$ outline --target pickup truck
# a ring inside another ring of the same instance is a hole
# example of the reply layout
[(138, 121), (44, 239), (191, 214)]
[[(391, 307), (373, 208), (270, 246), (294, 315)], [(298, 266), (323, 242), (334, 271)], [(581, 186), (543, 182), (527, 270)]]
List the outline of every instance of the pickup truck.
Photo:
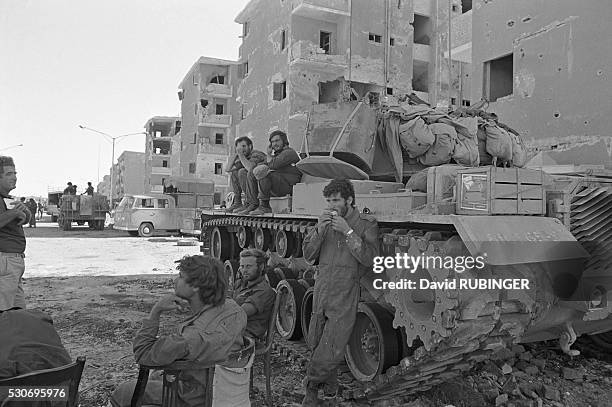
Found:
[(182, 232), (188, 234), (200, 234), (199, 220), (201, 211), (200, 207), (212, 207), (212, 196), (189, 193), (164, 194), (152, 193), (145, 195), (125, 195), (115, 210), (114, 215), (114, 229), (127, 231), (131, 236), (152, 237), (155, 231), (174, 232)]

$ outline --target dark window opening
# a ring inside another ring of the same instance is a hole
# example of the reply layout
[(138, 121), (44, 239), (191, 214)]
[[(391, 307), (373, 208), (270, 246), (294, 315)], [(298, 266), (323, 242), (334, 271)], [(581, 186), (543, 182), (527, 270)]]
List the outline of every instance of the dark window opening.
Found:
[(206, 108), (208, 105), (208, 100), (204, 99), (200, 99), (200, 104), (202, 108)]
[(223, 84), (224, 84), (225, 80), (225, 77), (222, 75), (217, 75), (211, 79), (210, 83)]
[(462, 13), (465, 13), (471, 10), (472, 8), (472, 0), (461, 0), (462, 9)]
[(484, 62), (484, 84), (483, 88), (484, 92), (484, 96), (488, 101), (493, 102), (500, 98), (513, 94), (513, 53), (499, 58)]
[(196, 163), (189, 163), (189, 173), (191, 174), (195, 174), (196, 170)]
[(193, 136), (193, 142), (190, 144), (196, 144), (197, 142), (197, 133), (194, 133)]
[(452, 12), (457, 12), (459, 9), (457, 5), (453, 4), (452, 7)]
[(464, 99), (462, 102), (462, 106), (469, 107), (471, 104), (470, 100)]
[(283, 82), (277, 83), (273, 83), (273, 100), (279, 101), (285, 99), (286, 97), (286, 83), (284, 80)]
[(451, 97), (451, 105), (456, 105), (456, 103), (457, 101), (455, 97)]
[(394, 46), (395, 44), (395, 38), (391, 37), (390, 36), (389, 42), (390, 46)]
[(320, 48), (324, 50), (325, 54), (330, 54), (331, 52), (331, 33), (329, 32), (320, 31)]
[(424, 92), (428, 92), (428, 87), (429, 83), (428, 78), (428, 63), (414, 62), (413, 68), (412, 89), (415, 91)]
[(369, 41), (377, 43), (381, 43), (382, 41), (382, 36), (377, 34), (371, 33), (369, 33)]
[(214, 204), (216, 205), (220, 205), (221, 201), (221, 193), (217, 192), (214, 192), (213, 198), (214, 200)]
[(281, 51), (285, 49), (286, 47), (286, 30), (283, 29), (281, 32)]
[(215, 133), (215, 144), (223, 144), (223, 139), (224, 134), (222, 133)]
[(249, 72), (249, 66), (248, 61), (242, 64), (242, 75), (243, 79), (244, 77), (248, 76)]
[(248, 35), (249, 31), (249, 26), (248, 22), (244, 22), (243, 25), (243, 31), (242, 36), (245, 37)]
[(432, 31), (430, 18), (418, 14), (414, 14), (414, 20), (413, 24), (414, 30), (414, 43), (419, 44), (426, 45), (430, 45), (431, 31)]
[(339, 98), (340, 92), (340, 82), (341, 81), (337, 80), (329, 82), (321, 82), (317, 85), (319, 85), (319, 96), (318, 103), (328, 103), (337, 102)]
[(167, 160), (163, 160), (162, 163), (162, 167), (167, 168), (168, 166), (168, 162)]
[(215, 110), (215, 114), (218, 115), (223, 115), (224, 113), (224, 105), (222, 104), (216, 104)]
[(181, 129), (182, 122), (180, 120), (175, 122), (175, 131), (174, 133), (175, 135), (179, 133)]
[(245, 119), (246, 117), (246, 108), (245, 104), (241, 104), (241, 119)]
[(386, 90), (387, 95), (393, 95), (393, 88), (387, 87)]
[(222, 175), (222, 163), (215, 163), (214, 169), (215, 175)]

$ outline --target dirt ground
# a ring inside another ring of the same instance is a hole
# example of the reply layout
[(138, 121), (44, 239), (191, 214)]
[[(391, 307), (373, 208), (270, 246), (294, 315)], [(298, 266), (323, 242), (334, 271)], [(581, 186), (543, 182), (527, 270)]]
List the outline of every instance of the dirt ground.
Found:
[[(136, 378), (137, 370), (131, 347), (132, 338), (157, 299), (173, 289), (173, 263), (182, 253), (176, 251), (175, 241), (162, 242), (136, 238), (126, 238), (123, 232), (111, 231), (98, 232), (78, 229), (66, 233), (47, 225), (34, 229), (26, 229), (29, 251), (26, 261), (25, 289), (29, 308), (39, 309), (51, 315), (64, 344), (73, 358), (86, 355), (87, 361), (80, 386), (80, 405), (85, 407), (106, 406), (109, 395), (118, 384)], [(487, 361), (459, 379), (436, 387), (401, 404), (376, 404), (380, 406), (401, 405), (414, 407), (475, 406), (592, 406), (597, 407), (612, 406), (612, 358), (594, 348), (588, 339), (577, 346), (584, 354), (573, 359), (561, 353), (555, 343), (545, 343), (515, 347), (514, 352), (503, 359)], [(305, 369), (297, 363), (288, 363), (278, 352), (273, 355), (273, 398), (275, 406), (296, 406), (303, 394), (300, 383)], [(254, 406), (264, 406), (263, 392), (265, 388), (261, 361), (255, 364), (255, 390), (250, 397)], [(178, 322), (188, 315), (177, 313), (162, 315), (162, 332), (171, 332)], [(158, 253), (149, 261), (165, 263), (148, 269), (133, 258), (140, 250)], [(54, 258), (56, 269), (48, 270), (45, 258)], [(192, 253), (198, 252), (197, 246), (180, 248)], [(354, 405), (328, 400), (327, 405)], [(58, 252), (64, 252), (68, 259), (64, 262)], [(105, 275), (104, 270), (114, 270), (113, 275)], [(83, 264), (101, 267), (84, 269)], [(116, 251), (109, 257), (107, 247)], [(103, 267), (96, 263), (105, 259)]]

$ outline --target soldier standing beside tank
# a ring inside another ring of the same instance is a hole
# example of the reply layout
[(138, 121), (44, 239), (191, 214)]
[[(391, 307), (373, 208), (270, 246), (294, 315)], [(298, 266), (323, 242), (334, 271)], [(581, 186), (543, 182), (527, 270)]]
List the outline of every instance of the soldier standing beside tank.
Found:
[(303, 246), (304, 259), (311, 262), (318, 261), (319, 269), (314, 287), (313, 312), (308, 334), (313, 347), (312, 357), (308, 365), (305, 380), (306, 394), (301, 406), (316, 406), (318, 401), (318, 389), (324, 385), (327, 393), (337, 391), (337, 377), (336, 368), (343, 359), (344, 351), (349, 339), (355, 322), (359, 297), (359, 278), (372, 269), (373, 257), (378, 256), (378, 227), (375, 219), (368, 215), (359, 213), (355, 206), (355, 195), (352, 183), (347, 180), (333, 180), (322, 190), (328, 207), (319, 217), (317, 225), (305, 238)]

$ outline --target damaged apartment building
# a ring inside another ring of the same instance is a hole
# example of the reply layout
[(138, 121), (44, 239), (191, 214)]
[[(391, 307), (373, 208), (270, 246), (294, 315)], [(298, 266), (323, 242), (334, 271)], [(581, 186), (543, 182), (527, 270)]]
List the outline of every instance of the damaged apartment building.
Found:
[[(287, 131), (292, 145), (299, 147), (306, 125), (308, 112), (313, 108), (313, 104), (333, 109), (334, 103), (361, 99), (371, 91), (377, 100), (384, 98), (396, 98), (412, 93), (433, 104), (469, 105), (469, 99), (463, 97), (463, 89), (469, 94), (469, 48), (462, 42), (469, 42), (469, 35), (452, 38), (456, 28), (450, 29), (449, 14), (453, 21), (466, 14), (465, 22), (456, 26), (467, 32), (472, 30), (468, 16), (472, 1), (465, 1), (407, 0), (251, 0), (234, 20), (244, 27), (239, 55), (237, 100), (240, 113), (236, 128), (237, 136), (247, 135), (253, 139), (256, 147), (265, 150), (268, 132), (276, 128)], [(453, 61), (449, 62), (443, 57), (445, 50), (450, 50)]]
[(164, 192), (164, 183), (167, 178), (173, 175), (178, 175), (177, 162), (173, 163), (173, 143), (180, 131), (181, 127), (181, 117), (155, 116), (148, 120), (144, 127), (146, 131), (145, 160), (145, 177), (144, 181), (145, 189), (145, 193), (160, 193)]
[(238, 62), (205, 57), (201, 57), (193, 65), (179, 85), (178, 97), (181, 102), (181, 127), (173, 147), (172, 176), (194, 178), (215, 182), (215, 203), (219, 204), (222, 198), (228, 191), (228, 176), (223, 170), (234, 139), (233, 126), (237, 121), (240, 113), (236, 103), (235, 86), (238, 66)]

